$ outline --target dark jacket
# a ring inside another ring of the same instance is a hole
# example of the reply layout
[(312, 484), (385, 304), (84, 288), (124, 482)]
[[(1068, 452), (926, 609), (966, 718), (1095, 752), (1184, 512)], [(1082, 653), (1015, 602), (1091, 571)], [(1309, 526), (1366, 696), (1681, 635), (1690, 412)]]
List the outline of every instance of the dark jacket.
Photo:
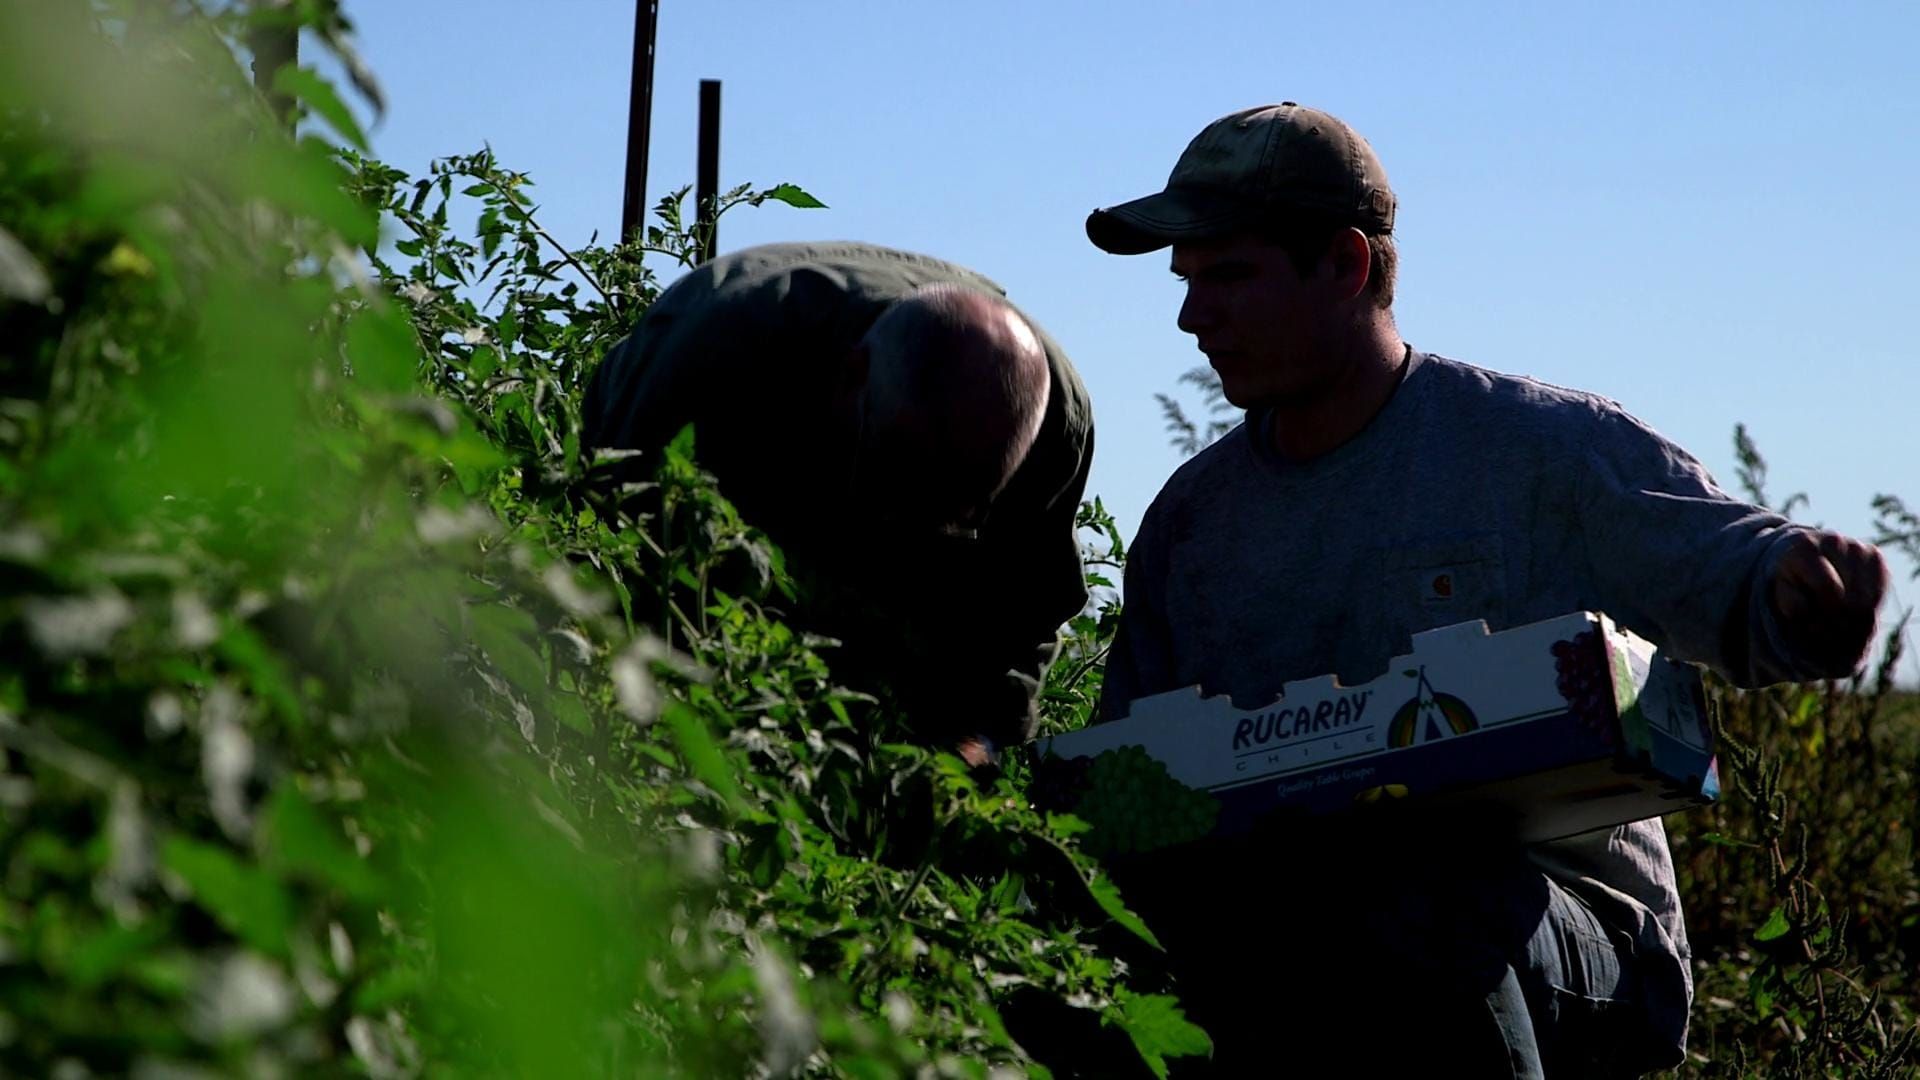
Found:
[(929, 257), (859, 243), (769, 244), (726, 255), (695, 269), (659, 296), (630, 337), (611, 350), (592, 378), (584, 405), (588, 447), (655, 450), (692, 423), (696, 458), (747, 520), (779, 543), (806, 590), (792, 621), (846, 642), (828, 658), (843, 681), (878, 683), (904, 707), (916, 730), (931, 740), (981, 733), (1003, 746), (1032, 736), (1037, 691), (1056, 648), (1058, 628), (1083, 608), (1087, 599), (1074, 524), (1093, 452), (1092, 415), (1086, 391), (1058, 344), (1036, 326), (1053, 374), (1049, 403), (1035, 444), (972, 538), (892, 534), (875, 525), (874, 508), (836, 502), (852, 469), (853, 437), (830, 406), (842, 360), (887, 306), (922, 285), (952, 281), (1003, 297), (1005, 290), (978, 274)]

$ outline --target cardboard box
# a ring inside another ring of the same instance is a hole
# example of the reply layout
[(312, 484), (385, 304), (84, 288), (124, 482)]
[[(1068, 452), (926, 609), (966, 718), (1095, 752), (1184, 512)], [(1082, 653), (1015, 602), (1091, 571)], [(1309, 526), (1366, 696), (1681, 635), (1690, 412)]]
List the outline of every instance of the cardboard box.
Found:
[(1601, 614), (1580, 612), (1491, 634), (1481, 620), (1414, 634), (1411, 655), (1396, 657), (1382, 677), (1346, 688), (1329, 676), (1287, 684), (1279, 698), (1256, 709), (1240, 709), (1224, 696), (1204, 697), (1193, 687), (1136, 700), (1125, 718), (1040, 741), (1041, 755), (1072, 759), (1130, 745), (1140, 746), (1182, 784), (1210, 794), (1221, 803), (1216, 833), (1241, 833), (1275, 810), (1330, 813), (1386, 798), (1479, 802), (1504, 807), (1516, 817), (1523, 841), (1547, 840), (1714, 802), (1720, 790), (1703, 689), (1697, 669), (1667, 659)]

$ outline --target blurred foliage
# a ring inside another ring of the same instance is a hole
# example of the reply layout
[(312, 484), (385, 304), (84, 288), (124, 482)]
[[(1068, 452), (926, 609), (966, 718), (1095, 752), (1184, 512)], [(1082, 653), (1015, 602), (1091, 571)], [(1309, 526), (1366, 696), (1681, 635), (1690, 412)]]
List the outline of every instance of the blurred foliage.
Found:
[[(640, 484), (613, 491), (578, 445), (581, 379), (659, 290), (643, 256), (686, 264), (698, 248), (677, 191), (625, 245), (568, 251), (538, 225), (529, 180), (482, 153), (440, 161), (418, 180), (369, 159), (354, 112), (313, 68), (268, 71), (271, 100), (250, 84), (241, 45), (279, 34), (343, 51), (350, 27), (336, 5), (104, 1), (0, 8), (0, 446), (0, 874), (0, 1073), (23, 1075), (367, 1074), (984, 1076), (997, 1068), (1045, 1075), (1034, 1046), (1107, 1075), (1164, 1073), (1166, 1058), (1207, 1047), (1170, 998), (1130, 977), (1124, 955), (1156, 947), (1074, 839), (1075, 822), (1038, 815), (1020, 795), (1020, 774), (969, 776), (959, 760), (912, 746), (887, 702), (833, 681), (830, 642), (797, 637), (778, 617), (792, 593), (780, 556), (715, 493), (684, 437)], [(1080, 677), (1050, 690), (1056, 723), (1085, 708), (1110, 611), (1082, 627)], [(797, 186), (727, 192), (722, 206), (819, 205)], [(363, 99), (379, 106), (371, 72), (341, 53)]]

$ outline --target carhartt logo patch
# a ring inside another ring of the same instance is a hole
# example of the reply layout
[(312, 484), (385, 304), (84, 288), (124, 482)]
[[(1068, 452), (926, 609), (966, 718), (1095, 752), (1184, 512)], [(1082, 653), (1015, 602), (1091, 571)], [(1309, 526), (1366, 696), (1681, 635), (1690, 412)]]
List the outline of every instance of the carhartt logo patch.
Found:
[(1454, 593), (1454, 584), (1452, 574), (1448, 572), (1442, 572), (1432, 576), (1428, 583), (1425, 598), (1430, 602), (1444, 602), (1450, 600)]

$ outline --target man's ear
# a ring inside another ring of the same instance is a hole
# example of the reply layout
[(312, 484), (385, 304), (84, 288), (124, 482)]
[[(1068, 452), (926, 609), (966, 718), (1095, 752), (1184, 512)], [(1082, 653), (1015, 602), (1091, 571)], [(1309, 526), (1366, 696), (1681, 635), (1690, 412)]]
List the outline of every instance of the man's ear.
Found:
[(841, 376), (842, 386), (856, 394), (864, 392), (870, 371), (872, 346), (863, 338), (849, 350), (844, 361)]
[(1370, 282), (1372, 254), (1366, 235), (1357, 228), (1347, 227), (1334, 235), (1328, 263), (1341, 300), (1352, 300), (1365, 292)]
[(872, 346), (863, 338), (849, 349), (842, 359), (835, 389), (834, 402), (836, 409), (844, 415), (852, 413), (864, 396), (870, 374)]

